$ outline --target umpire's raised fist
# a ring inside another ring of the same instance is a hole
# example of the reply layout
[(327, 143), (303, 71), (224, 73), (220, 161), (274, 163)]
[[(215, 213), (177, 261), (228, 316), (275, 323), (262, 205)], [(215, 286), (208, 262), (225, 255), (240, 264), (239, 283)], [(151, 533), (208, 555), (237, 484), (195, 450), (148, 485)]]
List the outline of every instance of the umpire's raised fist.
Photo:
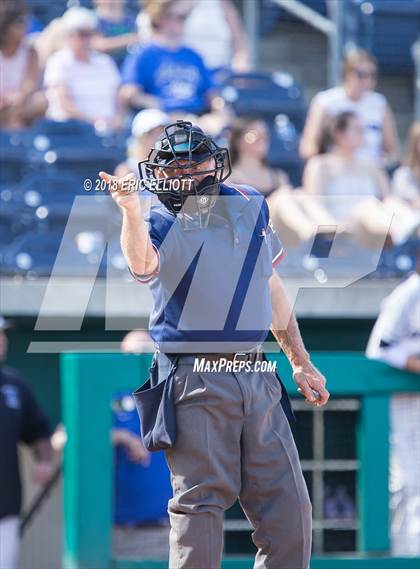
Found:
[(120, 208), (129, 209), (139, 208), (140, 204), (140, 200), (138, 198), (138, 180), (134, 174), (128, 174), (122, 178), (120, 178), (111, 175), (105, 172), (101, 171), (98, 176), (108, 184), (109, 191), (113, 199)]

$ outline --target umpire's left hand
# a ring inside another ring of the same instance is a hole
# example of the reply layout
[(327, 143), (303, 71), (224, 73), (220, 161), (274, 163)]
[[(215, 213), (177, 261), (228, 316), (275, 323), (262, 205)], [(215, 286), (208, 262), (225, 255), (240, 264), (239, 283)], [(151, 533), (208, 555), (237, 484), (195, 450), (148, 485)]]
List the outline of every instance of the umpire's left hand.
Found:
[(330, 396), (328, 391), (325, 386), (326, 384), (326, 380), (322, 373), (310, 362), (304, 363), (306, 364), (294, 366), (293, 371), (293, 378), (298, 387), (298, 391), (304, 396), (308, 404), (315, 406), (322, 406), (326, 404)]

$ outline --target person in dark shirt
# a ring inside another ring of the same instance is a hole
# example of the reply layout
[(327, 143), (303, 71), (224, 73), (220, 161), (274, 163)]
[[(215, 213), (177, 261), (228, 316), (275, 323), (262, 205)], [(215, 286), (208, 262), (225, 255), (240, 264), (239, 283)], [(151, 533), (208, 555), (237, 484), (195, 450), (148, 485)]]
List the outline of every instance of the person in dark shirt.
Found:
[(35, 459), (32, 468), (32, 478), (35, 483), (42, 484), (47, 483), (53, 474), (52, 461), (52, 448), (50, 442), (50, 429), (49, 422), (37, 403), (32, 392), (18, 372), (13, 369), (3, 365), (7, 352), (7, 337), (5, 331), (8, 326), (4, 318), (0, 316), (0, 474), (0, 569), (15, 569), (17, 565), (19, 538), (19, 518), (22, 502), (22, 492), (19, 463), (18, 448), (19, 443), (23, 443), (29, 446)]
[[(115, 393), (112, 401), (113, 417), (112, 439), (115, 446), (115, 498), (113, 544), (113, 554), (118, 557), (132, 557), (154, 559), (168, 559), (169, 551), (169, 521), (167, 508), (168, 500), (173, 496), (170, 481), (170, 474), (163, 451), (149, 454), (141, 440), (139, 419), (132, 394), (127, 392)], [(121, 345), (121, 351), (126, 354), (137, 354), (154, 352), (154, 344), (146, 330), (135, 329), (128, 333), (124, 338)]]
[(120, 67), (127, 53), (127, 48), (138, 42), (139, 38), (136, 29), (135, 19), (131, 14), (127, 13), (125, 0), (95, 0), (94, 3), (96, 15), (98, 16), (98, 26), (97, 33), (92, 41), (95, 50), (109, 54)]
[(192, 49), (183, 45), (184, 24), (188, 14), (185, 5), (178, 0), (164, 0), (160, 2), (146, 2), (145, 7), (149, 16), (153, 32), (150, 43), (141, 47), (135, 52), (127, 56), (122, 71), (121, 99), (131, 108), (160, 108), (167, 113), (178, 112), (202, 114), (209, 110), (212, 94), (212, 83), (210, 73), (199, 54)]

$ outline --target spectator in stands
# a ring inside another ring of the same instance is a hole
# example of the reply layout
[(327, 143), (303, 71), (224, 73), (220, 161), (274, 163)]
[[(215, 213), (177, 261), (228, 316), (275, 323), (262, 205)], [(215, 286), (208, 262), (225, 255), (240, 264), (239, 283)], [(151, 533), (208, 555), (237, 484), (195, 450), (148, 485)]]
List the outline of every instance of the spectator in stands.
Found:
[(232, 71), (237, 72), (245, 72), (250, 70), (251, 64), (250, 50), (246, 33), (239, 14), (236, 7), (231, 0), (194, 0), (192, 8), (186, 20), (184, 38), (185, 44), (197, 51), (203, 58), (206, 65), (213, 73)]
[(209, 72), (198, 53), (183, 45), (184, 24), (188, 14), (187, 10), (188, 6), (179, 0), (146, 0), (144, 4), (151, 23), (153, 33), (150, 42), (127, 57), (122, 70), (123, 81), (121, 95), (125, 103), (132, 108), (160, 108), (166, 112), (178, 112), (202, 114), (208, 110), (212, 99), (212, 84)]
[[(127, 460), (133, 463), (148, 466), (150, 459), (150, 454), (144, 446), (138, 433), (132, 431), (117, 423), (115, 423), (111, 433), (112, 442), (115, 447), (118, 447), (118, 450), (125, 452)], [(130, 395), (126, 393), (121, 395), (122, 398), (126, 397), (130, 397)], [(117, 405), (124, 405), (124, 402), (119, 399)], [(114, 399), (114, 407), (117, 400)]]
[(361, 157), (372, 159), (380, 168), (395, 165), (399, 158), (399, 147), (393, 114), (384, 96), (374, 91), (376, 82), (377, 70), (376, 64), (372, 56), (365, 51), (359, 49), (351, 52), (345, 57), (343, 65), (343, 82), (340, 86), (318, 93), (314, 98), (311, 104), (301, 141), (300, 148), (301, 157), (307, 159), (319, 153), (324, 128), (329, 118), (344, 112), (354, 112), (359, 118), (363, 126), (363, 143), (358, 151)]
[(409, 136), (408, 149), (405, 164), (399, 167), (395, 172), (393, 178), (393, 190), (396, 195), (412, 207), (418, 210), (420, 209), (420, 121), (416, 121), (411, 127)]
[(18, 567), (19, 529), (22, 498), (18, 445), (23, 442), (31, 449), (34, 460), (32, 467), (32, 479), (37, 484), (46, 484), (53, 476), (52, 449), (50, 441), (50, 430), (48, 421), (38, 405), (31, 390), (18, 372), (4, 365), (7, 352), (8, 341), (5, 331), (9, 325), (0, 315), (0, 475), (0, 568), (5, 569), (14, 569)]
[(134, 18), (126, 13), (126, 0), (95, 0), (95, 10), (98, 20), (97, 34), (93, 39), (93, 46), (96, 50), (110, 54), (118, 65), (122, 63), (127, 53), (127, 48), (140, 41), (136, 29), (136, 23)]
[(128, 151), (126, 161), (119, 164), (116, 169), (114, 174), (118, 177), (123, 177), (128, 174), (135, 174), (138, 178), (139, 174), (138, 163), (142, 160), (146, 159), (150, 151), (162, 130), (162, 128), (170, 122), (169, 116), (158, 109), (144, 109), (137, 114), (133, 120), (131, 130), (132, 136), (128, 144)]
[(78, 119), (94, 124), (99, 127), (103, 126), (117, 128), (121, 125), (122, 117), (118, 107), (117, 92), (119, 84), (119, 75), (117, 67), (110, 56), (96, 52), (92, 48), (92, 39), (97, 27), (97, 19), (94, 13), (86, 8), (75, 7), (69, 9), (62, 18), (62, 25), (67, 35), (67, 47), (55, 53), (48, 59), (45, 72), (45, 82), (49, 104), (47, 115), (50, 119), (58, 121), (66, 121), (72, 119)]
[[(172, 495), (169, 472), (163, 452), (151, 453), (146, 452), (147, 461), (135, 462), (123, 447), (117, 448), (115, 467), (115, 525), (113, 551), (116, 556), (169, 559), (169, 528), (167, 504)], [(120, 393), (113, 403), (114, 415), (114, 433), (121, 430), (128, 431), (130, 438), (141, 442), (139, 419), (132, 396), (128, 393)], [(121, 344), (121, 350), (125, 353), (153, 353), (154, 344), (146, 330), (133, 330), (126, 335)]]
[[(420, 556), (420, 394), (411, 393), (392, 395), (391, 405), (391, 532), (392, 554), (396, 556)], [(380, 313), (369, 340), (366, 353), (369, 358), (380, 360), (393, 367), (411, 372), (413, 382), (420, 382), (420, 260), (419, 258), (416, 272), (394, 290), (383, 302)]]
[(1, 70), (0, 93), (0, 127), (8, 129), (22, 128), (31, 124), (33, 120), (40, 117), (45, 113), (46, 107), (45, 97), (40, 90), (40, 72), (37, 54), (34, 48), (27, 43), (26, 36), (26, 10), (24, 4), (19, 1), (0, 2), (0, 66)]
[(316, 229), (305, 209), (301, 207), (300, 192), (294, 190), (291, 186), (287, 175), (283, 170), (272, 168), (267, 164), (267, 158), (270, 141), (268, 129), (265, 122), (258, 118), (237, 118), (231, 127), (230, 142), (230, 151), (232, 163), (232, 174), (229, 181), (234, 184), (248, 184), (259, 190), (267, 199), (270, 209), (272, 221), (283, 242), (290, 247), (312, 237)]
[(304, 189), (309, 195), (322, 196), (322, 203), (331, 217), (333, 225), (337, 226), (342, 230), (354, 233), (364, 244), (376, 246), (389, 236), (394, 243), (400, 243), (406, 239), (415, 226), (416, 221), (412, 211), (396, 198), (390, 196), (389, 184), (385, 175), (373, 162), (360, 158), (359, 150), (363, 142), (364, 131), (362, 123), (354, 112), (344, 112), (332, 118), (328, 130), (328, 152), (311, 158), (306, 165), (303, 176)]
[(270, 142), (270, 137), (268, 129), (265, 122), (258, 118), (239, 118), (232, 124), (230, 139), (230, 151), (232, 166), (232, 173), (230, 179), (232, 183), (241, 184), (248, 184), (259, 190), (263, 195), (268, 196), (279, 187), (291, 185), (287, 175), (283, 170), (271, 168), (267, 163), (267, 158)]

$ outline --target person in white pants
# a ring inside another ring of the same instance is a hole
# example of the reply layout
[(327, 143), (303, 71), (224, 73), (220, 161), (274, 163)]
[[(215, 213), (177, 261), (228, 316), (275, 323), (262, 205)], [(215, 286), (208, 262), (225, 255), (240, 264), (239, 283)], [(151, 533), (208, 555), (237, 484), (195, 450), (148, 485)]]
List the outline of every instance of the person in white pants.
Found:
[[(420, 394), (395, 394), (391, 400), (391, 536), (393, 555), (404, 556), (420, 556)], [(420, 382), (420, 262), (417, 271), (401, 284), (384, 300), (380, 314), (370, 337), (366, 353), (368, 357), (381, 360), (396, 368), (405, 369), (413, 373), (413, 381)]]
[(19, 516), (8, 516), (0, 520), (0, 567), (6, 569), (11, 569), (17, 567), (19, 539)]

